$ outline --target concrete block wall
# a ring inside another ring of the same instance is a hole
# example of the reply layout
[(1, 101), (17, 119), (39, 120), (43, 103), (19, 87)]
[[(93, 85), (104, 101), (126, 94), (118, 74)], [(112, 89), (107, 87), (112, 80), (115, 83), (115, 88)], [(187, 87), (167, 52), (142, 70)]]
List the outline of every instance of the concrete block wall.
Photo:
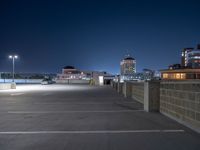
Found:
[(172, 81), (162, 81), (160, 87), (160, 112), (191, 128), (200, 132), (200, 81)]
[(72, 79), (68, 80), (56, 80), (56, 83), (63, 84), (89, 84), (89, 80), (79, 80), (75, 79)]
[(150, 81), (148, 82), (144, 82), (144, 110), (149, 112), (152, 111), (159, 111), (160, 103), (160, 82), (158, 81)]
[(118, 83), (113, 81), (112, 80), (111, 85), (115, 90), (118, 90)]
[(118, 92), (118, 93), (122, 94), (123, 92), (123, 83), (118, 83), (117, 87), (118, 86), (117, 90)]
[(148, 111), (159, 111), (163, 114), (197, 131), (198, 132), (200, 132), (200, 81), (196, 80), (197, 81), (193, 81), (188, 81), (150, 81), (141, 83), (139, 82), (135, 82), (127, 81), (122, 84), (119, 85), (118, 83), (113, 84), (113, 88), (114, 88), (119, 92), (124, 93), (122, 94), (126, 97), (132, 98), (137, 101), (144, 104), (144, 110)]
[(144, 82), (131, 82), (131, 98), (132, 98), (141, 103), (144, 104)]
[(125, 81), (123, 84), (123, 86), (122, 91), (124, 92), (122, 92), (124, 96), (124, 97), (129, 98), (133, 97), (132, 96), (132, 83), (129, 81)]

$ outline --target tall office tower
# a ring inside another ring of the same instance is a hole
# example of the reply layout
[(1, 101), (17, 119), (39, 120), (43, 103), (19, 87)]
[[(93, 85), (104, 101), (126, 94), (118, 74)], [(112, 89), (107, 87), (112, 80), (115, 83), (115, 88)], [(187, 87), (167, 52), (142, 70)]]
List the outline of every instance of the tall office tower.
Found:
[(124, 79), (130, 79), (132, 75), (133, 77), (134, 73), (136, 73), (136, 60), (132, 57), (129, 55), (127, 55), (120, 63), (120, 74), (123, 80)]
[(187, 66), (190, 68), (196, 69), (200, 68), (200, 45), (198, 45), (197, 48), (187, 53), (187, 59), (188, 61)]
[(194, 50), (194, 48), (185, 48), (182, 50), (181, 61), (181, 66), (186, 67), (187, 67), (188, 61), (187, 53), (188, 54), (190, 52)]

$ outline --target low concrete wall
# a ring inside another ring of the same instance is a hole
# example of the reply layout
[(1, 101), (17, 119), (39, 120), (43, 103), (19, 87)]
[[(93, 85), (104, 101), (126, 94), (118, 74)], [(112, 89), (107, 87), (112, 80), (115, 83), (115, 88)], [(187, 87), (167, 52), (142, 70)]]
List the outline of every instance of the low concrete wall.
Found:
[(199, 132), (200, 132), (200, 81), (195, 80), (197, 81), (187, 81), (189, 82), (183, 81), (169, 81), (171, 82), (163, 81), (161, 82), (160, 95), (160, 112), (177, 121)]
[(89, 84), (89, 80), (75, 80), (69, 79), (71, 80), (56, 80), (56, 83), (63, 84)]
[(160, 82), (156, 81), (140, 82), (130, 81), (126, 81), (123, 86), (123, 93), (125, 97), (129, 97), (132, 98), (137, 101), (143, 104), (144, 104), (144, 110), (148, 111), (159, 111), (159, 107), (160, 89)]
[(123, 84), (122, 91), (123, 95), (127, 98), (131, 98), (132, 96), (132, 86), (131, 82), (125, 81)]
[(132, 98), (141, 103), (144, 103), (144, 82), (127, 81), (126, 81), (125, 81), (122, 86), (122, 89), (121, 89), (124, 96), (128, 98)]
[(0, 83), (0, 90), (5, 90), (12, 89), (16, 89), (16, 84), (14, 83)]
[[(121, 83), (116, 82), (112, 81), (111, 84), (112, 88), (114, 88), (117, 92), (122, 93), (123, 84)], [(119, 87), (119, 85), (120, 85), (120, 86)]]
[(123, 83), (118, 83), (117, 88), (118, 93), (122, 94), (123, 92)]
[(157, 81), (139, 82), (135, 82), (127, 81), (123, 83), (123, 85), (115, 83), (112, 84), (115, 89), (119, 92), (124, 93), (122, 94), (126, 97), (132, 98), (137, 101), (143, 104), (144, 104), (144, 110), (148, 111), (159, 111), (163, 114), (199, 132), (200, 132), (200, 81), (198, 80), (193, 81), (189, 80), (191, 81)]
[[(15, 79), (15, 83), (20, 84), (36, 84), (41, 83), (42, 79)], [(0, 79), (0, 83), (5, 83), (3, 82), (7, 83), (11, 83), (12, 81), (12, 79), (7, 79), (3, 80), (5, 79)]]
[(144, 110), (149, 112), (152, 111), (159, 111), (160, 103), (160, 82), (158, 81), (148, 81), (150, 82), (145, 82), (144, 85)]
[(144, 82), (131, 82), (131, 98), (132, 98), (141, 103), (144, 104)]

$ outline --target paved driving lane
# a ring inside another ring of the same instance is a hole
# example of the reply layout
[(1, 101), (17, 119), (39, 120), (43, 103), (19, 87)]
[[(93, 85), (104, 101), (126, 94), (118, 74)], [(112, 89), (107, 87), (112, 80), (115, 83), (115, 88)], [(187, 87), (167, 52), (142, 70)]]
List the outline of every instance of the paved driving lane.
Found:
[(131, 150), (135, 149), (144, 150), (148, 149), (153, 150), (157, 149), (168, 150), (178, 149), (185, 150), (198, 150), (200, 146), (200, 136), (196, 133), (164, 116), (158, 113), (148, 113), (143, 111), (141, 104), (131, 99), (125, 99), (115, 91), (109, 87), (105, 86), (100, 87), (84, 85), (20, 85), (16, 90), (0, 91), (0, 150), (65, 150), (63, 149), (72, 150)]

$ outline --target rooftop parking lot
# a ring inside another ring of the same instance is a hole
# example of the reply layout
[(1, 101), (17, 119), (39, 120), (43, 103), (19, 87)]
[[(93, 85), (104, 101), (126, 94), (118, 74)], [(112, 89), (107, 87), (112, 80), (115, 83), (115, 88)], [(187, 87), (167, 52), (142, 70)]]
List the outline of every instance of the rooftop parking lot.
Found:
[(200, 135), (164, 116), (158, 113), (148, 113), (143, 110), (143, 106), (139, 103), (131, 99), (127, 99), (120, 95), (114, 90), (108, 86), (71, 85), (62, 85), (55, 84), (51, 85), (18, 85), (16, 90), (4, 90), (0, 91), (0, 150), (65, 150), (63, 149), (72, 150), (131, 150), (135, 149), (140, 150), (153, 150), (157, 149), (168, 150), (175, 150), (179, 149), (184, 150), (199, 150), (200, 146)]

